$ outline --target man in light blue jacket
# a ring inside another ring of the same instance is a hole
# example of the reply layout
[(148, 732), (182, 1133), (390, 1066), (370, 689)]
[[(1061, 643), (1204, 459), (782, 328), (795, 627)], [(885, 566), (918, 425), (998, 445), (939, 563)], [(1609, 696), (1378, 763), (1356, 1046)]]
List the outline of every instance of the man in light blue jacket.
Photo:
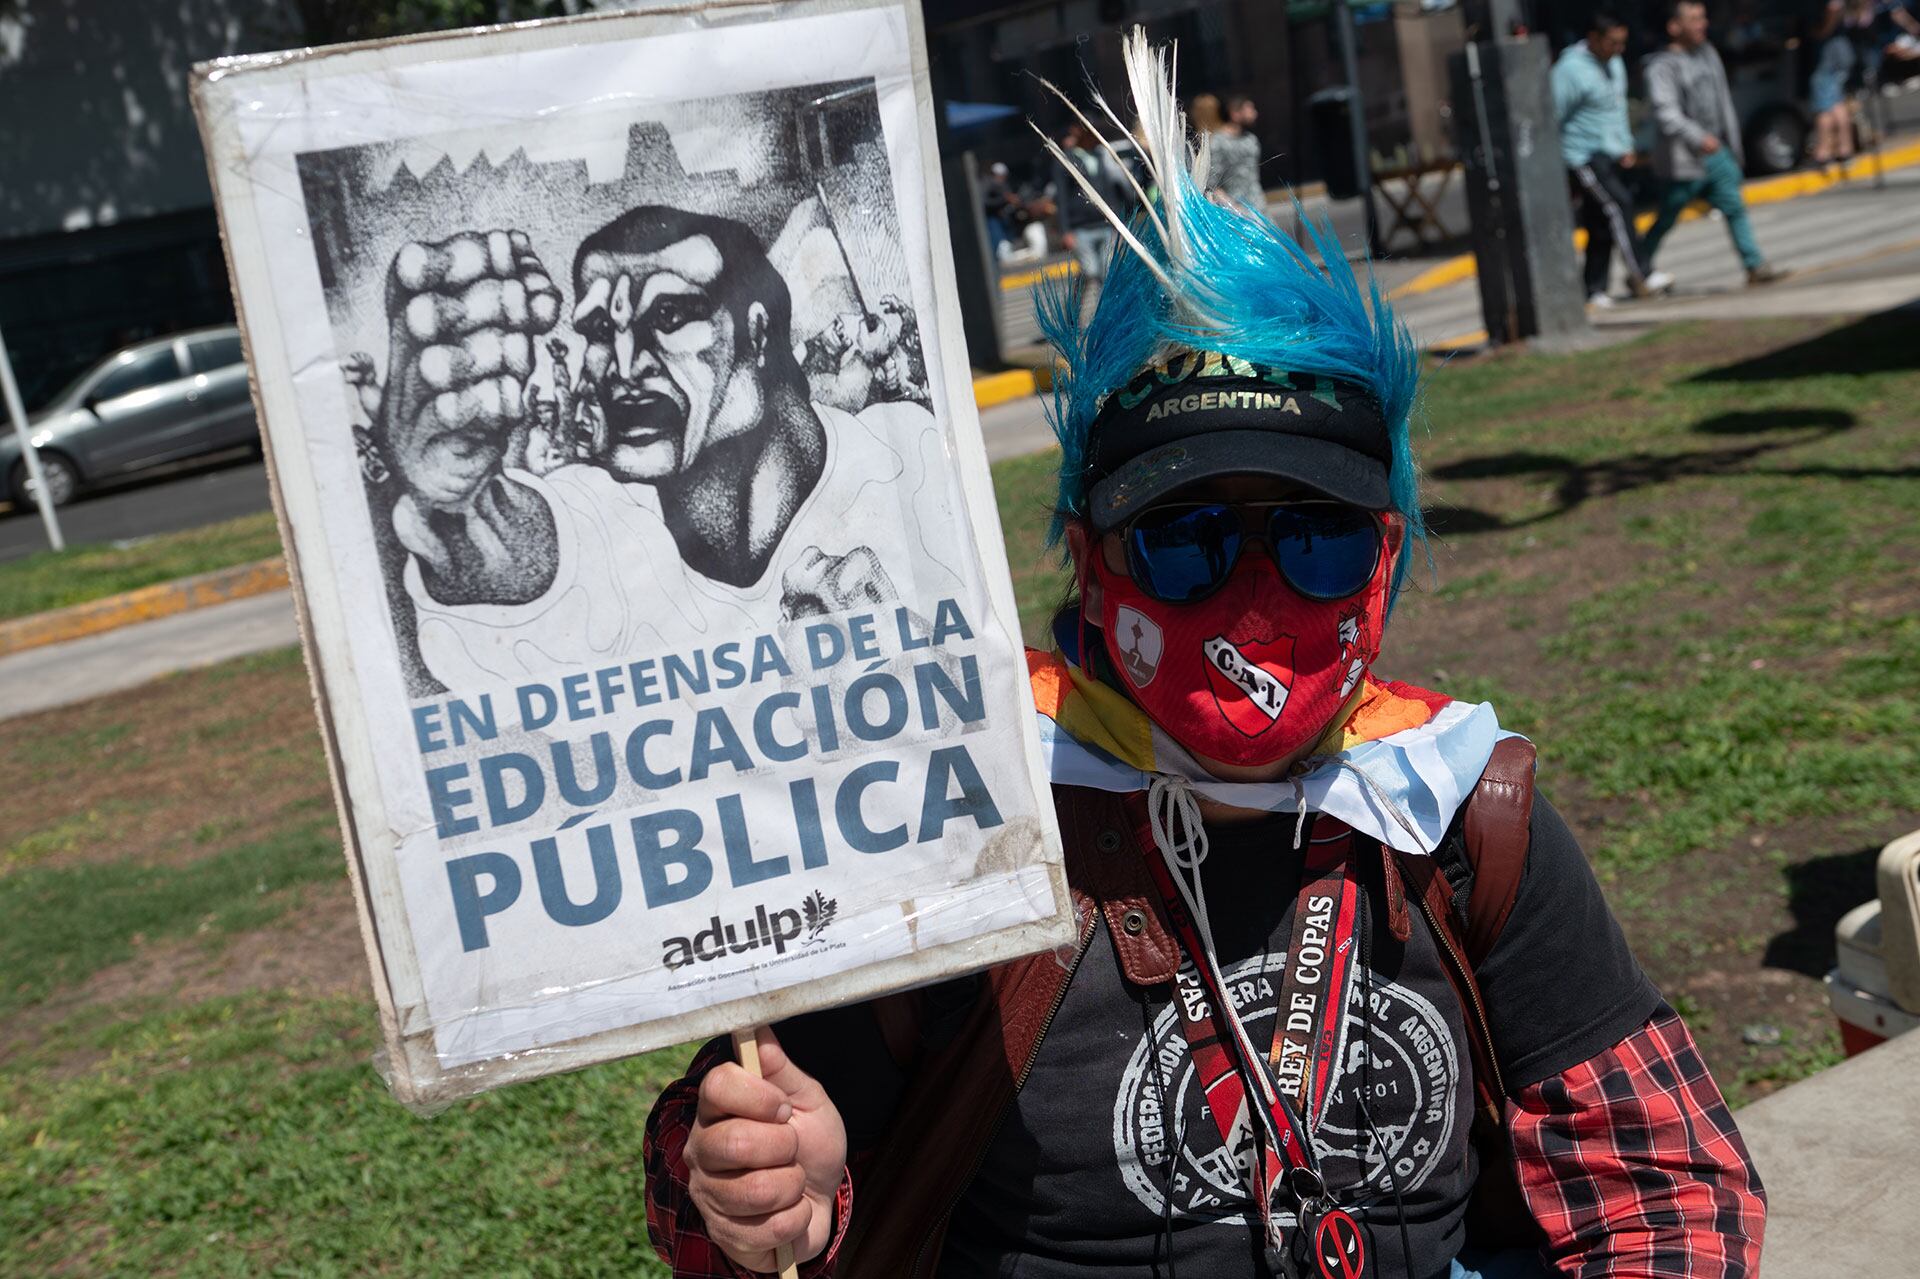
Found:
[(1722, 214), (1751, 285), (1770, 283), (1783, 275), (1767, 264), (1755, 238), (1741, 189), (1741, 134), (1723, 62), (1707, 39), (1708, 23), (1706, 5), (1699, 0), (1671, 0), (1668, 23), (1669, 47), (1650, 55), (1645, 64), (1647, 93), (1659, 134), (1652, 165), (1663, 183), (1659, 213), (1644, 242), (1650, 260), (1688, 203), (1702, 196)]
[(1572, 180), (1581, 224), (1588, 234), (1585, 264), (1585, 286), (1590, 306), (1613, 306), (1608, 284), (1613, 248), (1619, 247), (1633, 293), (1643, 297), (1672, 286), (1671, 276), (1654, 270), (1633, 224), (1633, 202), (1620, 172), (1636, 161), (1626, 106), (1627, 79), (1622, 56), (1629, 36), (1625, 22), (1604, 7), (1594, 12), (1586, 38), (1565, 48), (1552, 69), (1551, 87), (1560, 129), (1563, 158)]

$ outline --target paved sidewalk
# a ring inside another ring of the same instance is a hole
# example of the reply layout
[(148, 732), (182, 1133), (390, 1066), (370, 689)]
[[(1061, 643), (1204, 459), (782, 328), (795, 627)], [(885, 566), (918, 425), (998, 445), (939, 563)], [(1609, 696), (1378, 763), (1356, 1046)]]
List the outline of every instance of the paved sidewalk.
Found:
[[(1766, 289), (1749, 290), (1722, 220), (1716, 214), (1679, 223), (1663, 244), (1658, 265), (1679, 280), (1671, 297), (1652, 303), (1624, 301), (1627, 291), (1616, 262), (1614, 294), (1624, 300), (1612, 310), (1593, 313), (1597, 326), (1629, 325), (1676, 319), (1778, 314), (1870, 313), (1920, 297), (1920, 275), (1892, 265), (1843, 294), (1779, 299), (1797, 287), (1826, 288), (1825, 273), (1920, 245), (1920, 166), (1889, 171), (1881, 188), (1868, 177), (1814, 193), (1752, 206), (1750, 212), (1761, 247), (1774, 265), (1800, 277)], [(1448, 349), (1485, 342), (1477, 281), (1468, 270), (1457, 281), (1394, 299), (1395, 309), (1424, 347)], [(1011, 357), (1042, 358), (1030, 282), (1002, 292), (1003, 329)], [(1429, 276), (1437, 265), (1432, 258), (1389, 257), (1374, 265), (1383, 290), (1391, 292)]]
[(1920, 206), (1913, 215), (1913, 238), (1895, 246), (1869, 249), (1831, 263), (1804, 268), (1775, 285), (1751, 290), (1733, 285), (1722, 291), (1680, 292), (1671, 297), (1617, 309), (1594, 317), (1600, 327), (1639, 326), (1694, 319), (1740, 319), (1784, 316), (1873, 314), (1920, 302)]
[[(1661, 246), (1657, 265), (1677, 277), (1671, 297), (1651, 302), (1627, 302), (1593, 315), (1598, 325), (1641, 324), (1675, 319), (1790, 314), (1869, 313), (1920, 298), (1920, 271), (1889, 264), (1871, 273), (1849, 296), (1812, 294), (1827, 287), (1823, 275), (1887, 255), (1891, 260), (1920, 243), (1920, 167), (1888, 173), (1883, 190), (1868, 181), (1750, 209), (1757, 238), (1772, 264), (1797, 276), (1772, 286), (1749, 290), (1723, 221), (1714, 215), (1677, 225)], [(1467, 280), (1397, 301), (1396, 308), (1423, 346), (1448, 346), (1485, 337), (1476, 280)], [(1625, 295), (1616, 264), (1616, 295)]]
[(1045, 392), (1017, 399), (982, 411), (980, 416), (988, 459), (993, 462), (1041, 451), (1056, 446), (1057, 440), (1045, 416), (1051, 398)]
[(1920, 1033), (1914, 1031), (1739, 1110), (1736, 1117), (1769, 1194), (1769, 1212), (1761, 1272), (1784, 1279), (1856, 1279), (1913, 1275), (1920, 1252), (1920, 1164), (1912, 1145), (1920, 1129)]
[(290, 593), (281, 590), (27, 651), (0, 658), (0, 720), (115, 693), (167, 674), (299, 642)]

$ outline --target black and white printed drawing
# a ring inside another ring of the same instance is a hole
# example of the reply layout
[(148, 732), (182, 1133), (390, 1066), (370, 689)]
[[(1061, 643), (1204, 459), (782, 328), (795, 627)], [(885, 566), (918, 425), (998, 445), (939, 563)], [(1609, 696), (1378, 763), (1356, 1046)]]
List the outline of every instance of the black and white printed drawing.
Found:
[(794, 0), (607, 15), (203, 64), (193, 80), (291, 572), (398, 1096), (432, 1102), (934, 980), (1069, 941), (1074, 928), (985, 456), (965, 377), (919, 15), (901, 0)]
[(410, 694), (420, 696), (678, 647), (942, 589), (940, 559), (919, 538), (912, 500), (942, 448), (901, 243), (874, 85), (854, 81), (678, 103), (601, 122), (424, 137), (299, 156), (301, 184), (352, 413), (354, 439)]

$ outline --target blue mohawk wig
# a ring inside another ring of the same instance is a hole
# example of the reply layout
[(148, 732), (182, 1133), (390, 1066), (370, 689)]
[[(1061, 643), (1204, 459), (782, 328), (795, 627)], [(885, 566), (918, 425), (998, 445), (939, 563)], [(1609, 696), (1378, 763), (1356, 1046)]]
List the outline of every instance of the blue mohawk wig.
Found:
[[(1044, 283), (1036, 300), (1040, 326), (1065, 365), (1055, 379), (1049, 420), (1063, 448), (1053, 538), (1057, 541), (1067, 521), (1085, 514), (1089, 430), (1105, 398), (1153, 360), (1177, 348), (1215, 351), (1260, 365), (1348, 381), (1367, 388), (1383, 408), (1392, 440), (1391, 503), (1406, 525), (1410, 545), (1426, 538), (1408, 429), (1419, 391), (1418, 350), (1382, 296), (1369, 266), (1363, 287), (1329, 225), (1301, 218), (1310, 231), (1311, 253), (1261, 212), (1207, 197), (1208, 141), (1191, 144), (1164, 52), (1152, 49), (1140, 27), (1125, 42), (1125, 62), (1140, 121), (1136, 133), (1157, 198), (1135, 186), (1142, 208), (1131, 221), (1113, 210), (1051, 139), (1046, 144), (1116, 229), (1119, 242), (1091, 319), (1082, 322), (1082, 283)], [(1068, 100), (1068, 105), (1125, 170), (1104, 135)], [(1126, 131), (1107, 102), (1096, 94), (1095, 104), (1121, 133)], [(1396, 595), (1409, 558), (1402, 553), (1393, 586)]]

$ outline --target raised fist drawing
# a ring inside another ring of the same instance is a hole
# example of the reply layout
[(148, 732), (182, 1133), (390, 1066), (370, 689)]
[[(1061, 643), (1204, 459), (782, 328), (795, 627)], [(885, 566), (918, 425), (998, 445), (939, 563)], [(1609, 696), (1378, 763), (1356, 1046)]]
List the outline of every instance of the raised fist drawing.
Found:
[(431, 510), (465, 510), (501, 464), (502, 454), (523, 413), (525, 383), (533, 367), (533, 339), (554, 328), (562, 305), (559, 293), (523, 231), (465, 232), (434, 243), (411, 242), (400, 249), (391, 264), (385, 293), (391, 345), (381, 414), (389, 459), (419, 504)]

